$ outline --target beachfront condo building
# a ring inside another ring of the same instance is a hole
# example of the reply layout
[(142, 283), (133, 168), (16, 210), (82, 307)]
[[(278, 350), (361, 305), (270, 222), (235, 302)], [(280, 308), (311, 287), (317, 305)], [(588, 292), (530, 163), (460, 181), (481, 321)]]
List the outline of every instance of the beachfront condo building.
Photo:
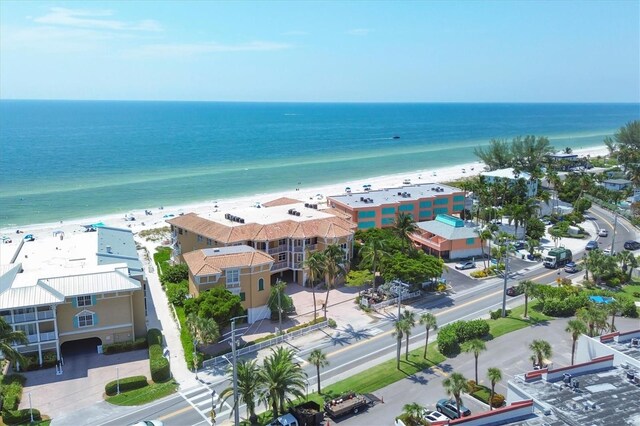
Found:
[(417, 224), (418, 230), (410, 236), (414, 243), (420, 247), (429, 254), (446, 259), (470, 258), (482, 255), (481, 241), (476, 230), (475, 224), (466, 224), (463, 219), (448, 215), (442, 214), (437, 216), (434, 221), (420, 222)]
[(403, 213), (411, 215), (416, 222), (433, 220), (438, 214), (460, 214), (465, 208), (465, 193), (461, 189), (438, 183), (425, 183), (392, 188), (388, 188), (358, 193), (351, 193), (328, 197), (328, 202), (330, 206), (345, 213), (358, 229), (383, 228), (393, 226), (398, 214)]
[(518, 172), (512, 168), (506, 168), (492, 171), (482, 172), (481, 174), (487, 183), (493, 183), (503, 180), (509, 181), (509, 185), (514, 185), (518, 180), (522, 179), (526, 185), (527, 197), (532, 198), (536, 196), (538, 187), (538, 181), (532, 178), (529, 173), (522, 171)]
[(55, 238), (45, 238), (29, 242), (14, 243), (10, 246), (4, 245), (0, 259), (0, 315), (15, 330), (23, 331), (28, 339), (28, 345), (15, 345), (22, 354), (36, 354), (41, 365), (47, 352), (54, 353), (57, 361), (66, 355), (73, 355), (75, 351), (91, 349), (99, 352), (102, 345), (133, 340), (146, 335), (146, 279), (131, 231), (127, 229), (101, 227), (95, 232), (77, 234), (66, 238), (63, 233), (58, 232)]
[[(270, 286), (278, 279), (303, 285), (308, 285), (308, 275), (304, 263), (310, 253), (322, 250), (333, 243), (338, 245), (344, 250), (344, 264), (348, 266), (352, 256), (354, 227), (342, 212), (331, 209), (324, 209), (316, 203), (307, 203), (288, 198), (280, 198), (273, 201), (227, 212), (214, 211), (203, 215), (191, 213), (168, 219), (173, 237), (173, 262), (186, 262), (190, 271), (190, 294), (194, 295), (213, 286), (224, 286), (241, 296), (244, 308), (252, 312), (264, 312)], [(255, 314), (254, 319), (261, 315)]]

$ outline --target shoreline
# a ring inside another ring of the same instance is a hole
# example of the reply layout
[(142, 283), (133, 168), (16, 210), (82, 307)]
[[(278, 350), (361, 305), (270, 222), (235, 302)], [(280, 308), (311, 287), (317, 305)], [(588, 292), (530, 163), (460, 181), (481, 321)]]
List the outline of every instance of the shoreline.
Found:
[[(52, 232), (60, 230), (67, 235), (84, 232), (83, 225), (102, 222), (107, 226), (129, 228), (135, 233), (145, 230), (167, 226), (165, 215), (195, 212), (204, 216), (215, 209), (222, 210), (253, 206), (256, 202), (263, 203), (281, 197), (298, 199), (303, 202), (311, 200), (317, 201), (317, 195), (322, 194), (325, 201), (327, 196), (343, 194), (345, 187), (350, 186), (354, 193), (361, 191), (362, 185), (369, 184), (375, 189), (401, 186), (404, 179), (410, 179), (413, 184), (422, 183), (441, 183), (453, 181), (461, 178), (475, 176), (485, 169), (481, 161), (474, 161), (446, 167), (432, 168), (372, 177), (333, 184), (320, 185), (312, 187), (303, 187), (280, 191), (207, 201), (160, 207), (146, 208), (153, 214), (145, 216), (145, 209), (134, 209), (112, 214), (102, 215), (52, 222), (0, 228), (0, 234), (11, 238), (14, 245), (27, 233), (33, 234), (36, 238), (53, 238)], [(575, 150), (573, 152), (580, 155), (605, 155), (608, 151), (604, 145)], [(125, 220), (125, 214), (133, 213), (137, 220), (132, 222)], [(16, 234), (17, 228), (25, 234)]]

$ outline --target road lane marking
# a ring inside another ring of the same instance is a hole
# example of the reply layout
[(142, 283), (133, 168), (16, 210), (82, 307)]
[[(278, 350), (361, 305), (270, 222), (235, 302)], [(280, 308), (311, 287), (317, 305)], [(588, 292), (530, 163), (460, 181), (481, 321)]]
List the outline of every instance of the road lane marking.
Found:
[(192, 406), (188, 406), (162, 416), (158, 417), (159, 418), (157, 419), (162, 421), (175, 416), (191, 410), (192, 410)]

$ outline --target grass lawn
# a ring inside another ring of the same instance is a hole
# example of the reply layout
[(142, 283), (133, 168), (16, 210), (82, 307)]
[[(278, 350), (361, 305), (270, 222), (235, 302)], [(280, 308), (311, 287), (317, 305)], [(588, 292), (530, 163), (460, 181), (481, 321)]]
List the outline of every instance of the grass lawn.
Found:
[(496, 320), (488, 320), (490, 327), (490, 335), (495, 338), (514, 331), (554, 319), (544, 314), (539, 311), (539, 305), (538, 301), (534, 300), (529, 302), (528, 307), (528, 319), (523, 318), (524, 312), (524, 305), (514, 308), (506, 318), (500, 318)]
[(162, 271), (167, 267), (169, 260), (171, 256), (171, 248), (167, 247), (158, 247), (156, 252), (153, 256), (155, 262), (159, 270), (159, 275), (162, 275)]
[(127, 406), (135, 406), (148, 403), (164, 397), (176, 392), (178, 386), (176, 382), (172, 380), (162, 383), (153, 383), (146, 387), (125, 392), (106, 398), (106, 401), (114, 405)]
[(634, 296), (634, 293), (640, 293), (640, 283), (636, 281), (634, 284), (630, 285), (625, 285), (621, 287), (622, 291), (627, 294), (632, 298), (637, 301), (640, 301), (640, 297)]

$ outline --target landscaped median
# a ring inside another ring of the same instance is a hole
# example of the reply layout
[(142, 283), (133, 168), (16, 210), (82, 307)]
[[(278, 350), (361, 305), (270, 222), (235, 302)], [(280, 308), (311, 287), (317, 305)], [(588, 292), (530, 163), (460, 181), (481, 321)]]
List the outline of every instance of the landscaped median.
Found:
[(163, 356), (162, 341), (162, 333), (156, 329), (150, 329), (147, 334), (147, 342), (149, 349), (149, 358), (152, 382), (149, 382), (145, 376), (137, 376), (127, 377), (107, 383), (105, 387), (105, 393), (107, 402), (116, 405), (125, 405), (125, 406), (146, 404), (147, 403), (174, 393), (178, 385), (171, 377), (169, 361)]

